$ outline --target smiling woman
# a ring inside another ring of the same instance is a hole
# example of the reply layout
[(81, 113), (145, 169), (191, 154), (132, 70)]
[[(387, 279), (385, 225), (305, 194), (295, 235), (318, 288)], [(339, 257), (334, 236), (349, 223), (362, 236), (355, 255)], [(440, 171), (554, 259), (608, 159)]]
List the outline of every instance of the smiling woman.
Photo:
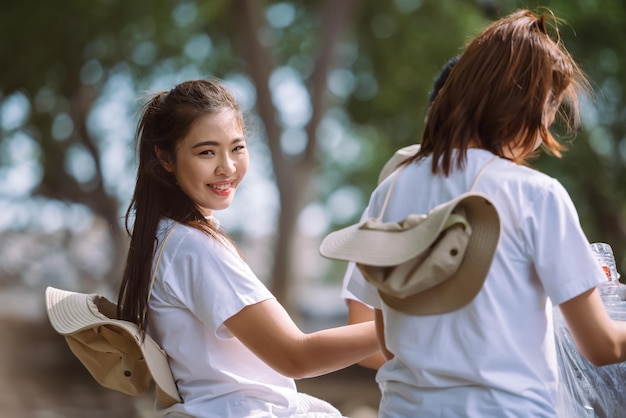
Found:
[(248, 169), (249, 158), (242, 114), (231, 94), (218, 81), (195, 80), (179, 84), (169, 91), (154, 94), (144, 106), (137, 130), (139, 161), (136, 187), (125, 219), (131, 242), (118, 301), (118, 317), (135, 323), (164, 349), (182, 402), (172, 405), (156, 404), (159, 416), (228, 417), (340, 417), (341, 413), (328, 403), (298, 392), (293, 378), (313, 377), (352, 365), (376, 351), (377, 345), (373, 322), (323, 330), (308, 334), (302, 332), (279, 303), (243, 260), (238, 250), (214, 218), (214, 211), (228, 208)]
[(244, 177), (248, 169), (249, 157), (244, 136), (242, 121), (237, 116), (233, 110), (222, 110), (217, 113), (201, 116), (192, 126), (189, 132), (178, 145), (174, 161), (157, 146), (156, 152), (165, 170), (173, 174), (182, 191), (191, 198), (200, 212), (205, 216), (212, 216), (214, 210), (221, 210), (230, 206), (237, 187)]

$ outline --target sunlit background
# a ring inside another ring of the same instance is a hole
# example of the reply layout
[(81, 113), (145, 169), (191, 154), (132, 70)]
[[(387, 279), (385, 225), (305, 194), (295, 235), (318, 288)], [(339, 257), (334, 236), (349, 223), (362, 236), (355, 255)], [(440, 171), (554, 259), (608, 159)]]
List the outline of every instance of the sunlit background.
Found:
[[(384, 162), (400, 147), (419, 142), (428, 94), (435, 76), (446, 60), (459, 53), (466, 41), (490, 21), (530, 2), (498, 0), (288, 1), (101, 0), (40, 2), (28, 0), (1, 6), (0, 23), (0, 324), (5, 324), (0, 345), (0, 376), (17, 376), (13, 360), (34, 345), (42, 348), (28, 374), (10, 384), (0, 381), (0, 405), (14, 417), (60, 417), (115, 416), (100, 388), (75, 369), (67, 387), (88, 387), (82, 395), (99, 400), (92, 409), (51, 390), (41, 375), (77, 367), (61, 338), (52, 334), (45, 315), (43, 293), (46, 285), (82, 292), (97, 292), (115, 299), (127, 243), (123, 220), (134, 186), (136, 164), (133, 139), (138, 109), (145, 95), (193, 78), (218, 77), (232, 89), (246, 114), (252, 166), (231, 207), (217, 214), (224, 229), (233, 236), (255, 272), (271, 288), (305, 330), (345, 323), (346, 308), (339, 295), (345, 264), (323, 259), (316, 250), (325, 233), (358, 220)], [(547, 0), (529, 5), (547, 6), (567, 22), (560, 28), (563, 41), (590, 77), (596, 95), (583, 101), (583, 127), (574, 141), (563, 159), (541, 157), (535, 166), (558, 178), (572, 195), (590, 240), (609, 242), (614, 250), (620, 272), (626, 263), (626, 111), (623, 85), (626, 77), (626, 4), (616, 0)], [(366, 374), (367, 398), (346, 399), (331, 389), (328, 395), (356, 410), (364, 404), (376, 405), (375, 384)], [(130, 405), (123, 416), (144, 416), (145, 399), (135, 402), (120, 396), (115, 403)]]

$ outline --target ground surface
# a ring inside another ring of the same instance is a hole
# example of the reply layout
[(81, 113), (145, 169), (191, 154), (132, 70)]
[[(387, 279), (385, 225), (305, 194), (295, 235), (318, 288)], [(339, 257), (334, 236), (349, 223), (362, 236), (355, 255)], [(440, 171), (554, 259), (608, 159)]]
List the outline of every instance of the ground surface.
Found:
[[(48, 322), (0, 317), (0, 417), (24, 418), (152, 418), (152, 393), (139, 397), (131, 397), (100, 387), (70, 352), (62, 337), (55, 333)], [(298, 381), (299, 390), (329, 401), (337, 407), (347, 416), (353, 418), (375, 418), (379, 395), (372, 371), (355, 365), (347, 369), (318, 378)]]

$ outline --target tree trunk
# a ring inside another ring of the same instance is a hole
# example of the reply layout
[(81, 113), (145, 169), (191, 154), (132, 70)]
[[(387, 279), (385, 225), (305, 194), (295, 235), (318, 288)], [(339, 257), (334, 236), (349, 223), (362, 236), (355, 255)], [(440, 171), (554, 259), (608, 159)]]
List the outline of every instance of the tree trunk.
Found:
[(324, 26), (320, 31), (322, 39), (314, 70), (308, 83), (312, 112), (312, 116), (306, 127), (307, 143), (305, 150), (300, 156), (288, 158), (281, 151), (280, 140), (282, 129), (277, 122), (277, 111), (273, 104), (269, 87), (269, 78), (274, 67), (270, 59), (270, 54), (260, 43), (257, 36), (261, 28), (262, 3), (255, 0), (233, 0), (231, 4), (232, 18), (243, 23), (237, 27), (238, 44), (247, 63), (248, 71), (257, 91), (257, 110), (264, 126), (280, 198), (280, 210), (271, 281), (271, 287), (274, 294), (290, 313), (294, 313), (293, 302), (289, 294), (291, 277), (298, 273), (294, 267), (294, 244), (297, 238), (297, 221), (299, 213), (312, 199), (309, 192), (311, 181), (318, 161), (316, 153), (317, 144), (316, 137), (318, 126), (327, 107), (327, 77), (334, 64), (334, 53), (340, 37), (342, 36), (352, 15), (354, 0), (347, 0), (339, 2), (327, 0), (323, 3), (321, 20)]

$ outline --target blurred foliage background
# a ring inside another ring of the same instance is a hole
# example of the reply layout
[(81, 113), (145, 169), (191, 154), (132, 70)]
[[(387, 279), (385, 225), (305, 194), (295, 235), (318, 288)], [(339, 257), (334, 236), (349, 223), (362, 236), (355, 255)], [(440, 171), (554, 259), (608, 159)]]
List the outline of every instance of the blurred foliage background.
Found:
[[(133, 134), (137, 108), (143, 93), (166, 89), (187, 78), (216, 77), (225, 80), (237, 93), (248, 113), (257, 169), (241, 208), (226, 215), (228, 230), (242, 243), (263, 237), (271, 250), (264, 254), (260, 275), (287, 304), (291, 277), (336, 280), (338, 270), (314, 268), (312, 273), (304, 273), (295, 248), (303, 235), (314, 241), (331, 229), (357, 220), (382, 165), (396, 148), (419, 141), (423, 126), (426, 100), (436, 73), (449, 58), (459, 53), (467, 40), (491, 20), (524, 6), (550, 9), (566, 22), (561, 27), (562, 39), (591, 79), (597, 95), (585, 103), (583, 127), (564, 159), (542, 158), (535, 165), (564, 182), (579, 209), (582, 223), (591, 241), (609, 241), (623, 267), (625, 242), (624, 208), (625, 112), (623, 104), (625, 5), (617, 0), (547, 1), (535, 4), (513, 1), (418, 0), (317, 2), (299, 1), (181, 1), (143, 0), (130, 3), (112, 0), (88, 2), (64, 0), (50, 4), (27, 0), (3, 7), (0, 29), (0, 112), (0, 204), (4, 208), (0, 226), (3, 239), (1, 282), (35, 285), (54, 280), (55, 269), (41, 268), (42, 263), (62, 264), (75, 279), (65, 285), (88, 287), (101, 283), (115, 291), (126, 249), (126, 236), (121, 220), (132, 193), (135, 160)], [(40, 235), (31, 251), (15, 251), (17, 235)], [(70, 251), (66, 263), (49, 259), (55, 253)], [(97, 249), (81, 260), (87, 242), (97, 244)], [(33, 278), (33, 270), (39, 270), (41, 280)]]
[(626, 4), (620, 0), (411, 0), (375, 1), (131, 0), (59, 0), (52, 2), (25, 0), (3, 5), (0, 20), (0, 291), (3, 301), (0, 313), (43, 318), (43, 290), (47, 284), (77, 291), (98, 291), (115, 297), (128, 243), (122, 220), (134, 186), (135, 156), (133, 138), (137, 109), (145, 92), (170, 89), (175, 83), (192, 78), (220, 77), (237, 95), (248, 115), (252, 169), (232, 208), (219, 215), (226, 230), (234, 236), (255, 271), (294, 315), (342, 313), (337, 289), (346, 265), (321, 259), (316, 246), (328, 231), (357, 221), (375, 185), (380, 168), (397, 148), (420, 141), (427, 99), (435, 75), (447, 60), (462, 51), (465, 42), (492, 20), (523, 7), (548, 8), (563, 21), (561, 39), (590, 78), (596, 94), (584, 103), (582, 128), (575, 139), (565, 138), (571, 148), (562, 159), (541, 156), (534, 166), (561, 180), (573, 198), (590, 241), (606, 241), (613, 247), (620, 273), (626, 264), (626, 116), (624, 85), (626, 74)]

